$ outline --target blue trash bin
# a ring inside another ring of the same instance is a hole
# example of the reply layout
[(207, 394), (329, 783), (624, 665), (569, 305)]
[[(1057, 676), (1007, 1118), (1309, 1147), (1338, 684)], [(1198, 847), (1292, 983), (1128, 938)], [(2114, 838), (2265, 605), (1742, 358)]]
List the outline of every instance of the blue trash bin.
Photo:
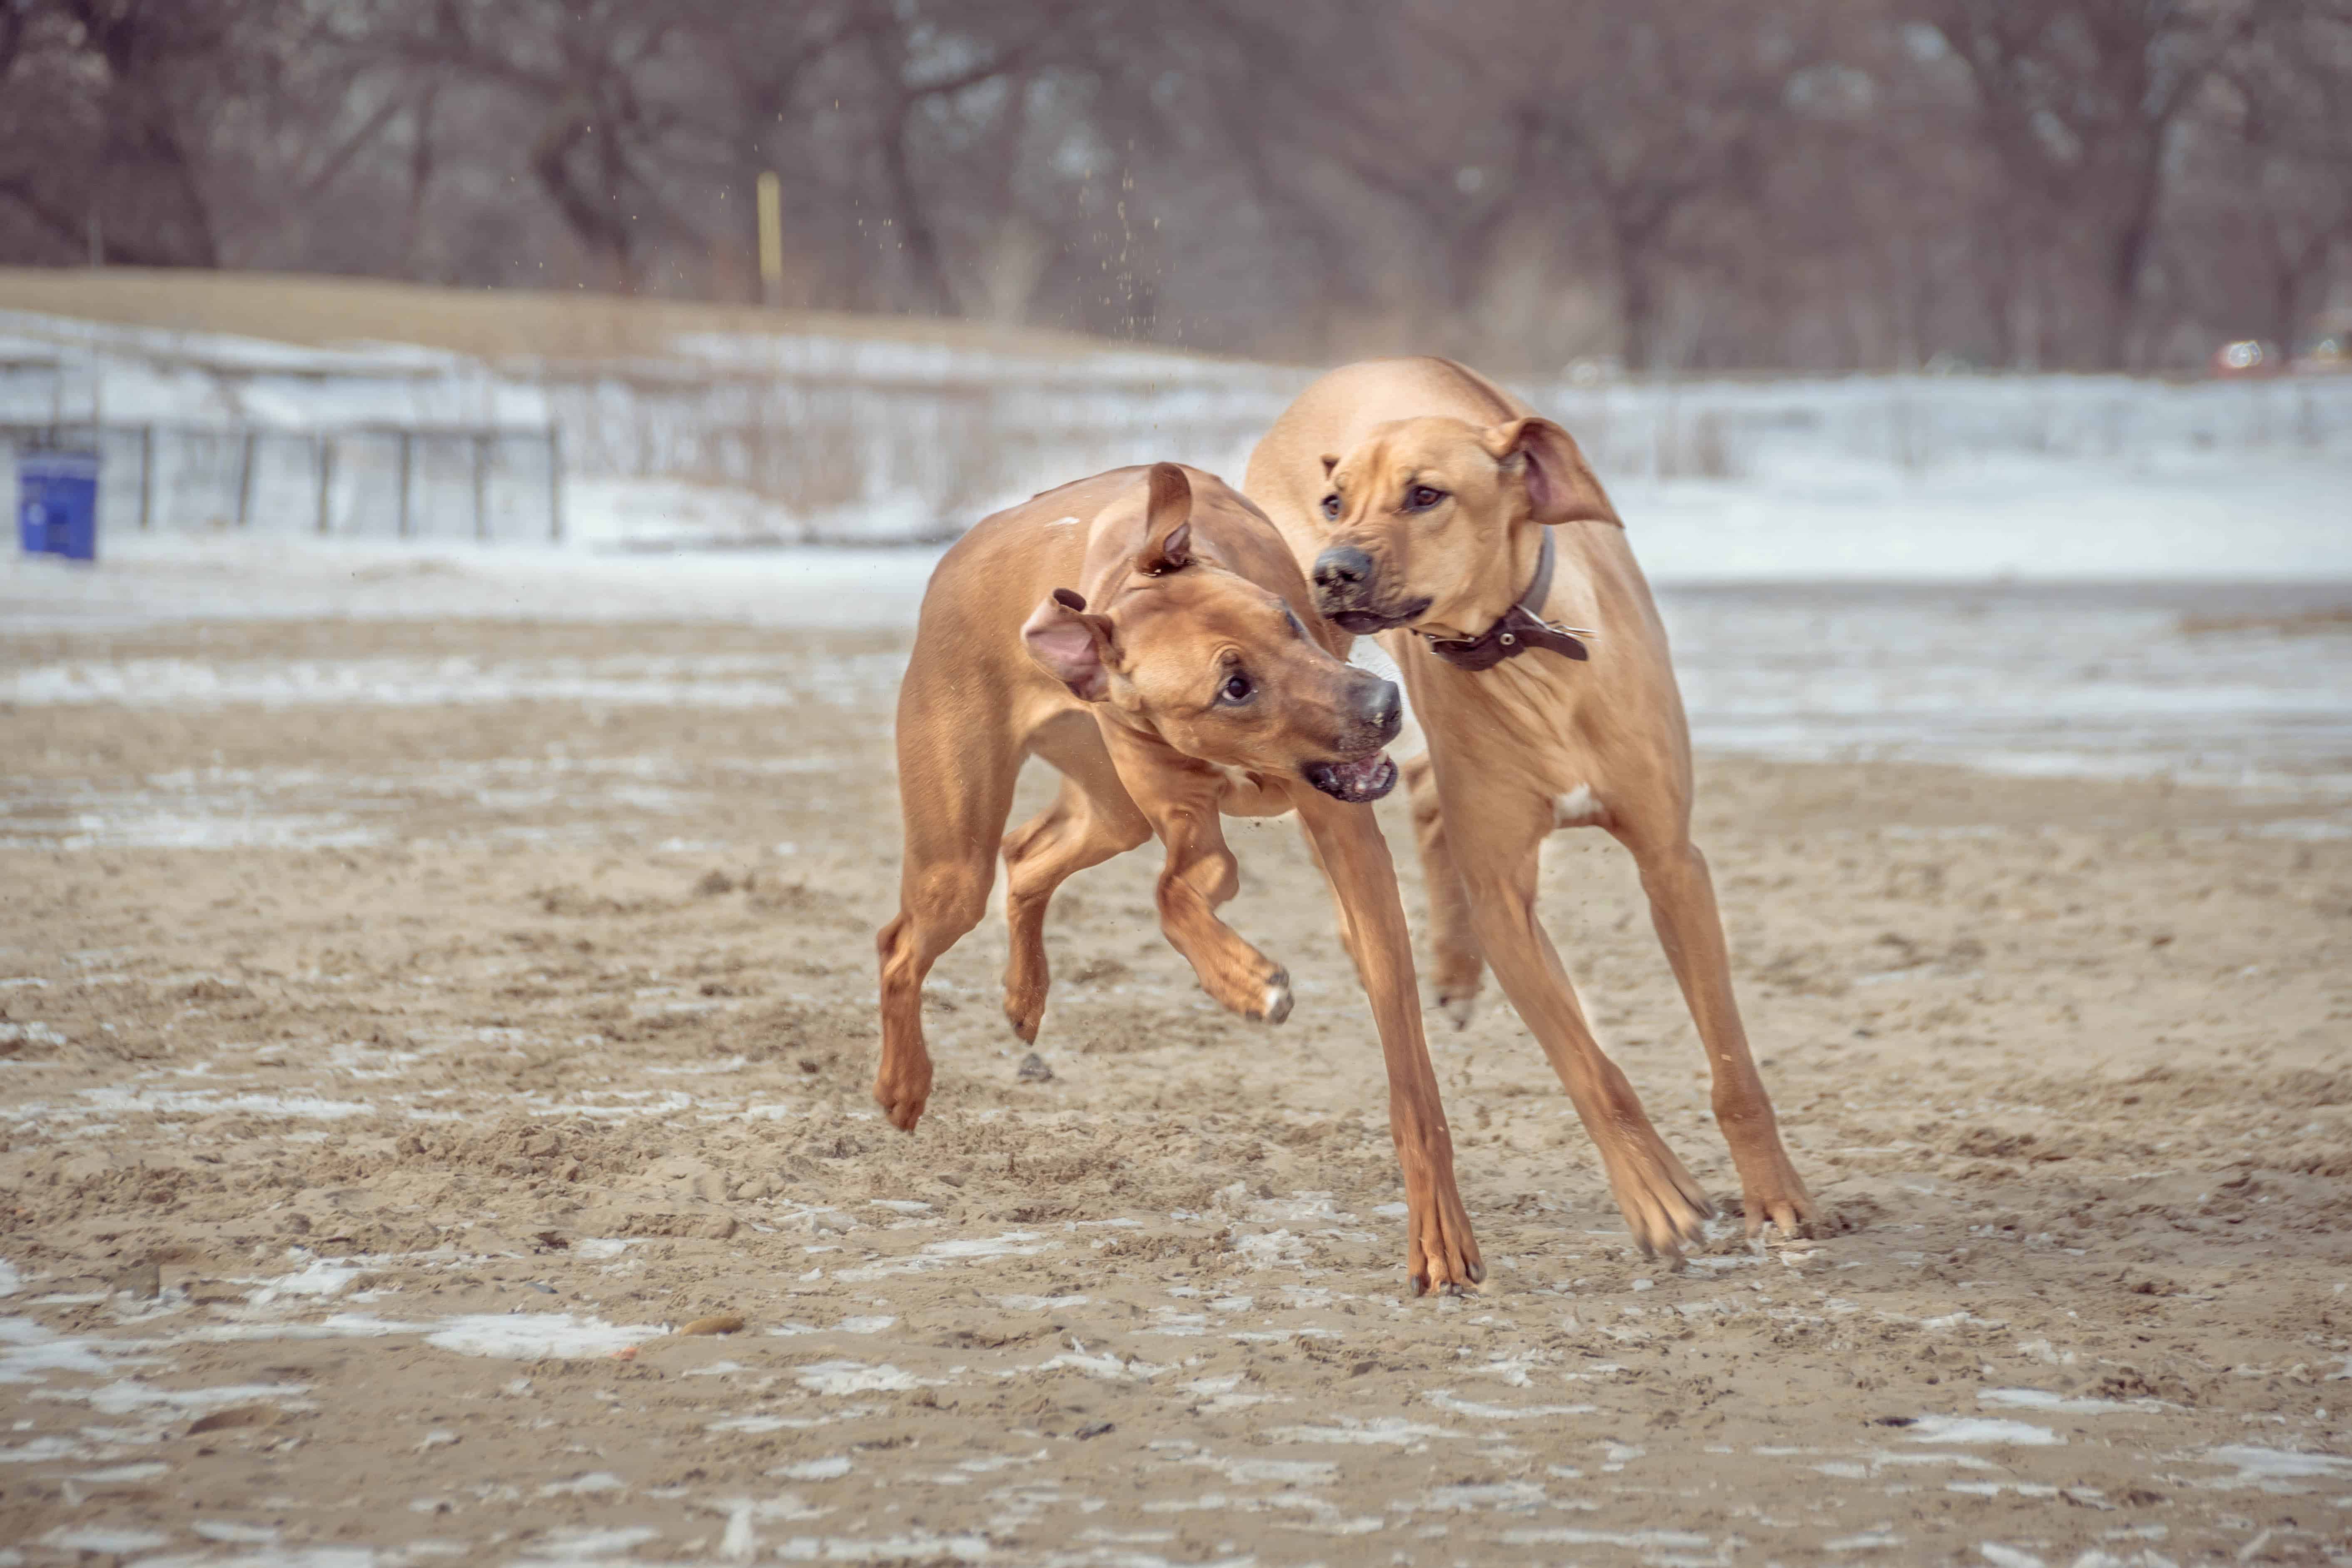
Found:
[(26, 552), (53, 552), (74, 560), (96, 560), (97, 500), (100, 457), (92, 452), (39, 451), (21, 454), (18, 460), (20, 544)]

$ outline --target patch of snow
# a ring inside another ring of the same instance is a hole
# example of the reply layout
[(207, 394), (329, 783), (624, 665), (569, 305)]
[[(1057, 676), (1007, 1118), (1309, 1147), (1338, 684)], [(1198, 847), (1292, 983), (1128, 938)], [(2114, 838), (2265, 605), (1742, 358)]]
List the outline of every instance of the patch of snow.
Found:
[(1267, 1435), (1276, 1441), (1307, 1444), (1315, 1443), (1364, 1446), (1409, 1446), (1432, 1438), (1454, 1438), (1468, 1435), (1457, 1429), (1431, 1426), (1392, 1416), (1359, 1419), (1340, 1415), (1338, 1425), (1325, 1426), (1307, 1425), (1276, 1428)]
[(1905, 1436), (1907, 1441), (1926, 1443), (1939, 1442), (1964, 1445), (2064, 1446), (2068, 1439), (2050, 1429), (2018, 1421), (1984, 1417), (1924, 1415), (1916, 1419)]
[(1980, 1389), (1977, 1396), (1979, 1404), (1999, 1408), (2032, 1409), (2056, 1413), (2086, 1415), (2164, 1409), (2161, 1402), (2149, 1399), (2122, 1401), (2102, 1398), (2070, 1396), (2045, 1391), (2020, 1388)]
[(858, 1393), (907, 1391), (921, 1386), (927, 1381), (888, 1363), (871, 1365), (845, 1358), (815, 1363), (799, 1369), (795, 1379), (803, 1388), (825, 1395), (843, 1395)]
[(1599, 1407), (1589, 1404), (1559, 1405), (1536, 1405), (1515, 1407), (1473, 1402), (1456, 1397), (1450, 1389), (1433, 1389), (1425, 1392), (1424, 1396), (1430, 1404), (1451, 1414), (1483, 1419), (1516, 1420), (1546, 1416), (1584, 1415), (1595, 1413)]
[(459, 1353), (506, 1359), (578, 1359), (604, 1355), (660, 1336), (664, 1331), (657, 1327), (613, 1325), (593, 1317), (578, 1317), (568, 1313), (466, 1314), (443, 1320), (426, 1335), (425, 1343)]

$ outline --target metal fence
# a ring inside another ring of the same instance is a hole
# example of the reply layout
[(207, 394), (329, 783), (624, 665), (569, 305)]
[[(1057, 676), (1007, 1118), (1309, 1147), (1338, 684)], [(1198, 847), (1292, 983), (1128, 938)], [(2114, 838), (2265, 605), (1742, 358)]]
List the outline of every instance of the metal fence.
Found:
[(292, 429), (250, 425), (60, 420), (0, 423), (0, 446), (17, 450), (57, 448), (96, 451), (101, 458), (100, 530), (215, 528), (374, 538), (563, 539), (565, 526), (562, 443), (557, 428), (438, 424), (369, 424), (332, 429)]
[(1249, 448), (1309, 376), (1276, 367), (1212, 364), (1162, 376), (1073, 367), (950, 368), (923, 374), (730, 369), (643, 363), (551, 367), (539, 376), (551, 416), (571, 437), (571, 457), (583, 477), (674, 477), (751, 492), (810, 520), (900, 496), (919, 499), (945, 536), (969, 525), (981, 510), (1083, 474), (1172, 456), (1222, 471), (1236, 483)]

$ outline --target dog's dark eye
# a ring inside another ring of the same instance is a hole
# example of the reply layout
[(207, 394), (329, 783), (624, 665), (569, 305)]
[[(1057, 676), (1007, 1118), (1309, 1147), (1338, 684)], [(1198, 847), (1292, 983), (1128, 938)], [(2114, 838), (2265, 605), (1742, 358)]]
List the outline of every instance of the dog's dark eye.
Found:
[(1339, 518), (1343, 510), (1342, 499), (1336, 493), (1326, 495), (1322, 501), (1321, 508), (1323, 514), (1327, 519), (1335, 521)]
[(1414, 510), (1424, 510), (1433, 507), (1444, 498), (1444, 492), (1424, 485), (1412, 487), (1407, 495), (1408, 509)]
[(1243, 703), (1252, 695), (1254, 689), (1252, 682), (1244, 673), (1236, 672), (1230, 676), (1220, 689), (1220, 697), (1225, 701), (1233, 703)]

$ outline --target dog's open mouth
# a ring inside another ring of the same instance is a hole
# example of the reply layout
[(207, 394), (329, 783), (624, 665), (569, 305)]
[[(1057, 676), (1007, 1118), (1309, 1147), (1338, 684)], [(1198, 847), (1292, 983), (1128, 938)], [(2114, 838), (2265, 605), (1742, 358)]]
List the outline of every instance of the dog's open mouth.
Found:
[(1360, 605), (1324, 612), (1325, 617), (1350, 635), (1371, 635), (1409, 625), (1427, 612), (1432, 601), (1423, 597), (1392, 610), (1381, 610)]
[(1353, 804), (1377, 801), (1393, 789), (1399, 775), (1395, 763), (1383, 752), (1378, 752), (1356, 761), (1317, 763), (1304, 769), (1304, 776), (1315, 788), (1340, 801)]

